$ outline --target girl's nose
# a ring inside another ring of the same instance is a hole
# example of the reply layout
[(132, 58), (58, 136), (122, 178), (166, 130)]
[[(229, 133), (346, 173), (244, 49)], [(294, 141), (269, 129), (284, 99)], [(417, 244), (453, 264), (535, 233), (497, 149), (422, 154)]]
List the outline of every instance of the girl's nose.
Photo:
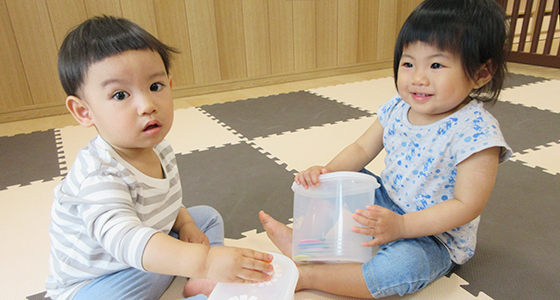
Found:
[(415, 71), (412, 77), (412, 83), (413, 85), (417, 85), (424, 86), (429, 85), (429, 81), (427, 76), (426, 76), (425, 72), (421, 71), (422, 70), (419, 70)]

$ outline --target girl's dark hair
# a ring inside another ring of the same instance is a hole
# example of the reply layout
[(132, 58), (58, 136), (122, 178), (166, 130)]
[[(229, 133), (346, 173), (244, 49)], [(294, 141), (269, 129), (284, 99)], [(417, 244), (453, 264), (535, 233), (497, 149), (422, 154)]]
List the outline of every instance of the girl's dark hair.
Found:
[(417, 7), (406, 20), (397, 39), (394, 56), (394, 71), (395, 83), (397, 82), (400, 60), (405, 47), (416, 42), (422, 42), (436, 47), (440, 50), (450, 52), (460, 56), (466, 75), (473, 79), (482, 65), (486, 65), (493, 76), (490, 82), (471, 93), (471, 97), (481, 101), (494, 103), (497, 99), (502, 88), (506, 72), (506, 44), (508, 28), (504, 10), (495, 0), (426, 0)]
[(151, 50), (160, 54), (167, 73), (169, 73), (171, 53), (177, 53), (177, 50), (164, 44), (138, 25), (126, 19), (109, 16), (99, 16), (87, 20), (68, 33), (60, 48), (58, 55), (58, 68), (59, 78), (67, 95), (76, 95), (83, 83), (88, 69), (92, 64), (100, 61), (108, 57), (130, 50)]

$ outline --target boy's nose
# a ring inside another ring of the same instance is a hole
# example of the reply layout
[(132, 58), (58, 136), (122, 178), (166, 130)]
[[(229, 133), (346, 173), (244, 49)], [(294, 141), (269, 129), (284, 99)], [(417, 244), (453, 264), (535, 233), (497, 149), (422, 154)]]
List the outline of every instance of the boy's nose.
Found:
[(154, 101), (150, 96), (146, 95), (142, 95), (139, 99), (138, 111), (139, 115), (150, 114), (157, 112), (157, 106)]

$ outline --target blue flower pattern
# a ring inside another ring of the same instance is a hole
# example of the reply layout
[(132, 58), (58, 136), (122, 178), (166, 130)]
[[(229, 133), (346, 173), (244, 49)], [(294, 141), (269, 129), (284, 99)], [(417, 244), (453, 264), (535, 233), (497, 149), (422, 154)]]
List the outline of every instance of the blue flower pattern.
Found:
[[(378, 109), (378, 118), (384, 128), (383, 142), (387, 154), (385, 160), (386, 167), (381, 174), (384, 186), (394, 202), (407, 213), (422, 210), (452, 198), (457, 174), (457, 165), (471, 155), (484, 149), (496, 146), (503, 147), (501, 161), (505, 161), (512, 154), (500, 131), (497, 121), (476, 101), (472, 101), (449, 117), (425, 126), (416, 126), (409, 123), (407, 116), (410, 107), (397, 95)], [(479, 217), (472, 222), (437, 236), (449, 249), (453, 260), (460, 264), (465, 262), (473, 255), (476, 243), (476, 231), (479, 221)]]

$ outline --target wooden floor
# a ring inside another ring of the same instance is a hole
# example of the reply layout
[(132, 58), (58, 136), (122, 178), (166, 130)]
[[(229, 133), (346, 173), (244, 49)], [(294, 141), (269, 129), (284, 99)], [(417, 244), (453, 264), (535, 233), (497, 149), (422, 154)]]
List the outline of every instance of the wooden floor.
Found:
[[(392, 69), (379, 70), (353, 74), (319, 78), (315, 79), (258, 87), (230, 91), (189, 97), (181, 98), (175, 100), (175, 108), (185, 108), (195, 106), (225, 102), (290, 92), (332, 85), (381, 78), (393, 75)], [(59, 128), (72, 125), (76, 125), (76, 121), (68, 114), (65, 115), (41, 118), (0, 124), (0, 136), (11, 136), (16, 134), (27, 133), (44, 130), (52, 128)], [(543, 77), (560, 80), (560, 69), (547, 68), (513, 63), (508, 66), (510, 72)]]

